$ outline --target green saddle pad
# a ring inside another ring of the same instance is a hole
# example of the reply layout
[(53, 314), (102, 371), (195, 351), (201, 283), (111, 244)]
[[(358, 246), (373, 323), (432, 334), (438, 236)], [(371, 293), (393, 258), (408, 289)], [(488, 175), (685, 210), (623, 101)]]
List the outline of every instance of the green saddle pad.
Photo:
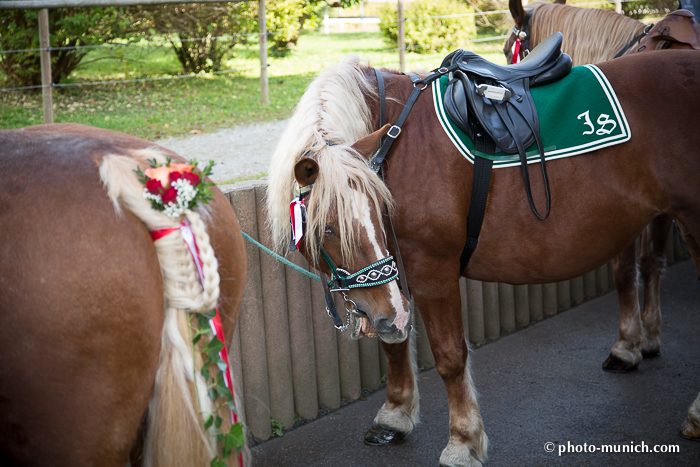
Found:
[[(540, 134), (544, 148), (546, 160), (568, 157), (593, 151), (605, 147), (629, 141), (631, 134), (627, 120), (612, 87), (600, 69), (592, 64), (572, 68), (567, 77), (553, 83), (531, 89), (531, 93), (538, 112), (540, 124)], [(454, 124), (444, 110), (443, 97), (449, 78), (444, 76), (432, 83), (436, 113), (441, 125), (456, 147), (472, 163), (475, 156), (481, 156), (494, 161), (493, 168), (520, 166), (519, 155), (500, 152), (492, 156), (478, 152), (470, 138)], [(527, 149), (528, 164), (539, 162), (540, 158), (536, 143)]]

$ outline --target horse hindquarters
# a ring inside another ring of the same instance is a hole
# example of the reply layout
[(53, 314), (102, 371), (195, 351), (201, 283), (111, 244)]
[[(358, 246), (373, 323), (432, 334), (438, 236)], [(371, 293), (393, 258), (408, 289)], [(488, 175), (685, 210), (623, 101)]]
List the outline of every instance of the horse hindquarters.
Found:
[[(0, 135), (3, 151), (0, 161), (0, 298), (0, 460), (1, 464), (70, 466), (93, 465), (124, 467), (152, 393), (158, 359), (163, 312), (162, 280), (150, 237), (141, 224), (130, 214), (118, 217), (102, 189), (93, 161), (78, 151), (62, 154), (59, 148)], [(45, 147), (53, 147), (48, 155)]]

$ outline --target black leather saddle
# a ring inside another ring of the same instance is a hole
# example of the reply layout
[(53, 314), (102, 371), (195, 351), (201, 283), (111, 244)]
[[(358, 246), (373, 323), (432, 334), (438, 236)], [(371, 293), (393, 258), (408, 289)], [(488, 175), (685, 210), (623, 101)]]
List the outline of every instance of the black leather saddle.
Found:
[[(547, 215), (541, 217), (533, 205), (529, 184), (526, 149), (536, 141), (540, 154), (545, 152), (539, 133), (539, 121), (537, 112), (529, 88), (557, 81), (568, 74), (572, 66), (571, 57), (561, 52), (562, 33), (557, 32), (542, 41), (525, 59), (516, 65), (502, 66), (489, 62), (473, 52), (460, 50), (450, 53), (442, 62), (442, 67), (456, 67), (451, 74), (444, 98), (445, 111), (458, 127), (464, 131), (474, 142), (477, 151), (492, 155), (498, 152), (519, 153), (522, 164), (528, 198), (535, 214), (543, 220), (549, 213), (550, 200), (547, 185)], [(546, 183), (546, 169), (542, 158), (542, 168)]]
[[(533, 87), (553, 82), (567, 75), (572, 67), (571, 58), (566, 54), (562, 53), (560, 48), (563, 37), (558, 31), (544, 40), (524, 59), (518, 64), (506, 66), (497, 65), (486, 60), (473, 52), (460, 50), (453, 52), (443, 60), (442, 66), (457, 64), (459, 68), (454, 72), (444, 98), (445, 110), (450, 117), (470, 138), (474, 139), (472, 118), (476, 118), (483, 128), (495, 142), (498, 150), (508, 153), (519, 153), (516, 142), (518, 138), (527, 149), (535, 140), (534, 133), (539, 131), (539, 120), (529, 89)], [(508, 128), (513, 126), (515, 134)]]

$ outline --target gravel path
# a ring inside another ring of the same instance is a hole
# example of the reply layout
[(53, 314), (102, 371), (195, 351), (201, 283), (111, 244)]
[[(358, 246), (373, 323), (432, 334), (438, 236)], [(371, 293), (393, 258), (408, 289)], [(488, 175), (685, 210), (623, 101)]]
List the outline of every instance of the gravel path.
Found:
[(287, 120), (257, 124), (239, 125), (229, 129), (219, 130), (213, 133), (207, 133), (178, 138), (159, 139), (158, 144), (175, 152), (187, 159), (195, 158), (202, 163), (211, 160), (217, 161), (213, 169), (212, 180), (217, 183), (227, 182), (238, 177), (253, 175), (267, 172), (270, 161), (280, 136), (287, 124)]

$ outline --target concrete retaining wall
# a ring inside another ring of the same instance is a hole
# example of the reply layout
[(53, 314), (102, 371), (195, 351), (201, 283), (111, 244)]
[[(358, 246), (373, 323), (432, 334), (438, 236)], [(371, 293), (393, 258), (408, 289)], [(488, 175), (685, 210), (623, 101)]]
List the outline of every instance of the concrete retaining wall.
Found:
[[(333, 410), (341, 406), (341, 399), (355, 400), (360, 398), (363, 389), (377, 390), (386, 376), (386, 359), (377, 339), (352, 340), (335, 330), (326, 312), (323, 291), (319, 283), (280, 263), (246, 241), (248, 277), (239, 323), (231, 353), (236, 389), (243, 396), (239, 411), (252, 436), (260, 440), (267, 440), (275, 427), (292, 428), (296, 417), (313, 420), (321, 408)], [(472, 344), (480, 345), (555, 314), (596, 296), (614, 290), (612, 266), (608, 263), (585, 275), (568, 281), (546, 284), (516, 286), (461, 279), (462, 312), (465, 334)], [(241, 229), (267, 247), (271, 247), (264, 211), (266, 185), (263, 180), (220, 187), (228, 196), (239, 220)], [(417, 340), (417, 361), (420, 368), (433, 368), (435, 363), (418, 308), (412, 303)], [(675, 232), (667, 250), (668, 264), (684, 255)], [(302, 268), (310, 269), (305, 260), (297, 253), (287, 257)], [(336, 297), (338, 311), (344, 310), (343, 301)]]

